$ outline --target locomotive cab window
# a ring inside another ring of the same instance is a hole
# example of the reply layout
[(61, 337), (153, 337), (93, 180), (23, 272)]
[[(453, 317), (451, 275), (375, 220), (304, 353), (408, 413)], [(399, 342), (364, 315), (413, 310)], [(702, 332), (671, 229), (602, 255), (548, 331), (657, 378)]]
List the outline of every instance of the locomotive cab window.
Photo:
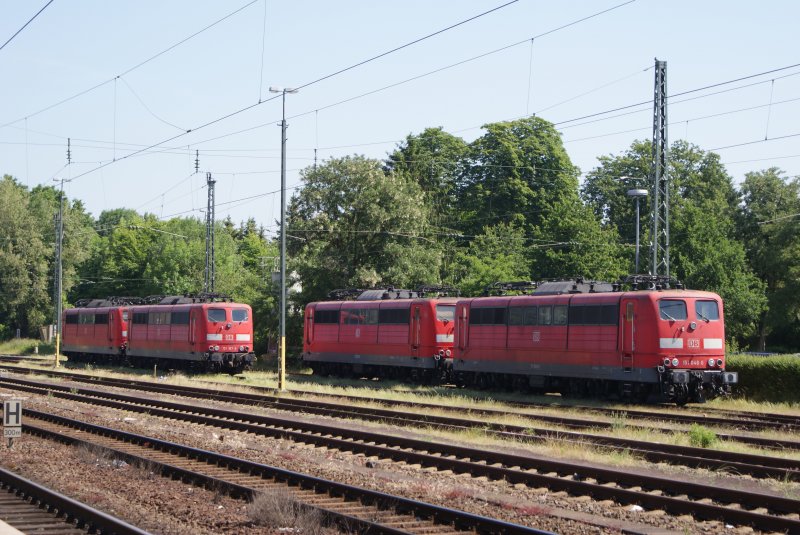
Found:
[(660, 318), (663, 320), (674, 321), (687, 319), (687, 309), (685, 301), (681, 300), (668, 299), (664, 299), (659, 301)]
[(436, 310), (437, 320), (443, 322), (450, 322), (454, 321), (455, 315), (455, 305), (436, 305)]
[(248, 313), (247, 309), (232, 309), (232, 321), (237, 322), (243, 322), (248, 320)]
[(718, 302), (711, 300), (699, 300), (695, 302), (695, 310), (697, 318), (706, 321), (714, 321), (719, 320), (719, 313)]
[(125, 309), (122, 313), (122, 320), (124, 321), (128, 321), (129, 315), (128, 311), (126, 310)]
[(226, 313), (225, 309), (208, 309), (207, 314), (208, 321), (213, 322), (225, 322), (227, 317), (226, 318)]

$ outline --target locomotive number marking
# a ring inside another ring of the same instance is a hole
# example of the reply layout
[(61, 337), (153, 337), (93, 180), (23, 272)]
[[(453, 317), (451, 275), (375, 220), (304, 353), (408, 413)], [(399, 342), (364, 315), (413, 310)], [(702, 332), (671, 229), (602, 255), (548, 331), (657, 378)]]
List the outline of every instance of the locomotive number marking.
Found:
[(540, 332), (538, 331), (533, 331), (532, 336), (532, 341), (535, 342), (540, 342)]
[(700, 340), (698, 339), (688, 339), (687, 342), (687, 347), (692, 348), (699, 348), (700, 346)]

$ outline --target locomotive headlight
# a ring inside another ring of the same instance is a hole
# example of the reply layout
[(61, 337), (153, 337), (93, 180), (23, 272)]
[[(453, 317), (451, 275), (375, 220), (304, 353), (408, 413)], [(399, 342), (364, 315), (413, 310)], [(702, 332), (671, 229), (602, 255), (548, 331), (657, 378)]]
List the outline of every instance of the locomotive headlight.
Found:
[(213, 346), (209, 346), (209, 351), (214, 351), (214, 346), (212, 345)]
[(710, 367), (714, 367), (715, 363), (715, 361), (712, 357), (711, 359), (708, 359), (708, 366)]
[(217, 345), (215, 346), (214, 347), (214, 351), (219, 351), (220, 347)]
[(667, 368), (670, 364), (670, 360), (669, 358), (665, 358), (664, 361), (664, 366), (667, 366)]
[(447, 349), (445, 352), (445, 355), (446, 357), (450, 357), (452, 353), (451, 354), (451, 350)]
[(717, 365), (718, 367), (722, 367), (723, 365), (723, 361), (722, 359), (718, 359), (717, 361)]
[(673, 358), (671, 362), (672, 366), (677, 367), (679, 363), (679, 360), (677, 358)]

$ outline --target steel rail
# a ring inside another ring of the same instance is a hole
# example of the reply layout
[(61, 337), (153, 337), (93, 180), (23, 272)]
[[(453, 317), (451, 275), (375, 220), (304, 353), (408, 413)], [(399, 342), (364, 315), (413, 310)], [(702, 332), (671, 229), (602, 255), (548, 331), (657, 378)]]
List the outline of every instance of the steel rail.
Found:
[[(408, 517), (400, 521), (392, 515), (393, 524), (413, 526), (416, 518), (428, 519), (433, 523), (452, 527), (454, 531), (469, 531), (515, 535), (546, 534), (550, 532), (483, 516), (341, 483), (231, 456), (64, 417), (27, 409), (23, 411), (28, 419), (34, 419), (120, 442), (138, 446), (136, 451), (151, 450), (167, 454), (172, 462), (164, 462), (163, 457), (149, 456), (133, 453), (122, 447), (111, 447), (106, 443), (91, 442), (40, 424), (26, 422), (23, 426), (25, 431), (66, 443), (99, 446), (130, 462), (148, 463), (161, 469), (165, 475), (203, 484), (207, 487), (228, 492), (231, 496), (251, 499), (260, 492), (258, 486), (250, 486), (242, 482), (271, 480), (318, 494), (323, 493), (335, 498), (344, 498), (345, 502), (358, 502), (367, 506), (377, 505), (379, 509), (389, 509)], [(318, 509), (321, 513), (341, 526), (360, 532), (394, 534), (413, 533), (413, 529), (402, 529), (342, 512), (332, 508), (313, 505), (314, 500), (309, 500), (309, 506)], [(206, 470), (214, 475), (193, 470), (181, 465), (194, 466), (199, 463), (224, 469), (220, 471)], [(430, 524), (425, 522), (421, 532), (430, 532)], [(237, 475), (234, 482), (225, 472)]]
[[(21, 531), (28, 529), (36, 533), (101, 533), (105, 535), (145, 535), (149, 533), (128, 523), (0, 467), (0, 490), (5, 491), (5, 495), (0, 492), (0, 498), (15, 494), (15, 502), (31, 506), (21, 508), (15, 506), (14, 511), (3, 515), (5, 522)], [(5, 499), (0, 511), (5, 511)]]
[[(651, 462), (663, 462), (697, 468), (719, 469), (760, 478), (772, 478), (782, 480), (800, 480), (800, 461), (784, 458), (659, 443), (598, 435), (469, 420), (361, 407), (350, 407), (343, 409), (340, 405), (302, 400), (246, 395), (229, 392), (198, 391), (189, 387), (177, 387), (146, 382), (137, 386), (156, 393), (174, 394), (234, 403), (255, 404), (259, 406), (344, 418), (355, 418), (405, 426), (425, 426), (451, 430), (480, 429), (487, 435), (523, 442), (557, 441), (579, 445), (590, 445), (604, 449), (617, 450), (626, 450)], [(92, 384), (127, 387), (129, 382), (124, 380), (109, 380), (97, 378)], [(751, 437), (756, 445), (775, 444), (776, 440)], [(66, 392), (66, 387), (54, 385), (52, 387)], [(28, 382), (33, 386), (38, 386), (36, 382)], [(788, 443), (799, 448), (800, 444)], [(725, 439), (729, 436), (717, 435)]]
[[(761, 529), (784, 531), (800, 531), (800, 520), (792, 517), (800, 508), (800, 501), (775, 495), (744, 491), (594, 466), (584, 466), (533, 456), (523, 456), (391, 435), (231, 411), (89, 390), (83, 390), (103, 397), (94, 397), (57, 391), (52, 394), (65, 398), (159, 416), (311, 444), (461, 473), (558, 490), (626, 503), (638, 504), (676, 514), (688, 514), (703, 519), (722, 519), (729, 523), (749, 525)], [(748, 509), (762, 507), (775, 514), (766, 514)], [(46, 390), (41, 387), (20, 386), (40, 392)], [(716, 504), (705, 503), (706, 499), (715, 500)]]
[[(710, 417), (706, 414), (677, 414), (669, 412), (654, 412), (627, 408), (619, 409), (555, 403), (503, 401), (510, 406), (524, 409), (537, 408), (567, 408), (615, 418), (624, 413), (626, 417), (675, 423), (726, 426), (746, 430), (796, 430), (800, 431), (800, 419), (789, 416), (735, 411), (730, 418)], [(568, 417), (547, 415), (534, 415), (538, 419), (570, 428), (580, 429), (600, 427), (611, 428), (612, 423)], [(446, 409), (446, 406), (413, 402), (398, 401), (375, 398), (334, 394), (321, 394), (317, 392), (298, 390), (291, 391), (299, 395), (322, 395), (339, 398), (347, 401), (388, 402), (398, 405)], [(72, 377), (78, 380), (86, 375), (75, 373), (0, 365), (0, 369), (30, 371), (55, 376)], [(472, 409), (473, 412), (501, 416), (510, 415), (531, 417), (531, 414), (483, 408), (485, 409)], [(277, 391), (273, 388), (248, 385), (251, 389), (264, 392), (268, 395), (274, 395)], [(106, 378), (106, 380), (135, 383), (135, 380)], [(176, 387), (191, 390), (201, 390), (195, 387)], [(722, 410), (706, 411), (712, 413), (722, 413), (727, 412)], [(473, 398), (474, 401), (483, 401), (479, 398)], [(148, 385), (153, 382), (142, 381)], [(250, 394), (255, 397), (260, 394)]]
[[(258, 394), (238, 393), (217, 389), (205, 389), (191, 386), (167, 385), (153, 382), (127, 379), (103, 378), (67, 372), (59, 372), (22, 368), (23, 370), (58, 377), (64, 377), (97, 385), (105, 385), (170, 394), (176, 394), (203, 399), (214, 399), (236, 403), (264, 405), (295, 410), (291, 405), (300, 406), (307, 412), (313, 412), (317, 406), (335, 408), (336, 404), (298, 399), (275, 395), (275, 390), (250, 386), (248, 388), (269, 392), (269, 394)], [(609, 422), (524, 413), (515, 413), (492, 409), (472, 409), (467, 409), (470, 413), (499, 417), (512, 415), (551, 423), (573, 429), (613, 429), (615, 424)], [(767, 449), (784, 450), (800, 450), (800, 442), (794, 441), (718, 432), (717, 437), (728, 441), (742, 443)], [(423, 409), (450, 410), (465, 411), (441, 405), (349, 396), (323, 395), (329, 397), (340, 397), (351, 402), (360, 401)], [(473, 426), (499, 431), (503, 430), (537, 436), (536, 428), (518, 426), (517, 430), (505, 425), (483, 422), (477, 424), (473, 422)], [(664, 433), (673, 433), (672, 429), (631, 425), (627, 428)], [(435, 422), (433, 416), (418, 416), (426, 418), (436, 425), (464, 425), (455, 421), (447, 422), (443, 416), (439, 422)], [(612, 446), (609, 440), (595, 439), (597, 435), (585, 434), (585, 440)], [(347, 405), (349, 411), (361, 411), (365, 416), (371, 411), (377, 414), (378, 409), (359, 408), (352, 405)], [(574, 439), (569, 433), (550, 430), (550, 440), (562, 435)], [(617, 411), (611, 413), (618, 418), (621, 413), (628, 415), (627, 411)], [(0, 366), (0, 368), (19, 371), (19, 367), (8, 367)], [(619, 442), (619, 447), (637, 447), (632, 444), (623, 444)], [(538, 436), (546, 435), (549, 430), (539, 430)], [(773, 477), (768, 474), (760, 475), (753, 473), (754, 477)], [(730, 462), (737, 462), (737, 456), (729, 456)], [(704, 457), (701, 451), (695, 451), (695, 456)], [(658, 461), (670, 462), (666, 458)], [(691, 452), (683, 452), (691, 457)], [(783, 477), (782, 473), (776, 476)]]

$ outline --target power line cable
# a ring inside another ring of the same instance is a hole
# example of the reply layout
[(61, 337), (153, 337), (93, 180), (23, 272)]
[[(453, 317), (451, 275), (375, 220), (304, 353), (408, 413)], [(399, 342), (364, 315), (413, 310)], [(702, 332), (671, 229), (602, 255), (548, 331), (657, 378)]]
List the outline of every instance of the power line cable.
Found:
[[(390, 50), (361, 61), (355, 64), (296, 87), (298, 90), (310, 86), (388, 55), (430, 38), (506, 7), (520, 0), (511, 0), (511, 1), (447, 27)], [(270, 98), (248, 105), (219, 117), (167, 139), (153, 144), (145, 148), (75, 176), (73, 179), (77, 179), (114, 163), (182, 137), (190, 133), (223, 121), (238, 115), (263, 104), (280, 98), (280, 94)], [(254, 0), (249, 5), (258, 0)]]
[(0, 128), (12, 125), (26, 118), (33, 117), (93, 91), (114, 81), (119, 77), (124, 76), (152, 61), (199, 35), (240, 12), (258, 1), (259, 0), (253, 0), (198, 31), (172, 45), (152, 56), (129, 68), (118, 75), (52, 104), (18, 119), (0, 125)]
[(4, 48), (20, 33), (36, 18), (54, 1), (50, 0), (18, 30), (0, 47), (0, 51)]

